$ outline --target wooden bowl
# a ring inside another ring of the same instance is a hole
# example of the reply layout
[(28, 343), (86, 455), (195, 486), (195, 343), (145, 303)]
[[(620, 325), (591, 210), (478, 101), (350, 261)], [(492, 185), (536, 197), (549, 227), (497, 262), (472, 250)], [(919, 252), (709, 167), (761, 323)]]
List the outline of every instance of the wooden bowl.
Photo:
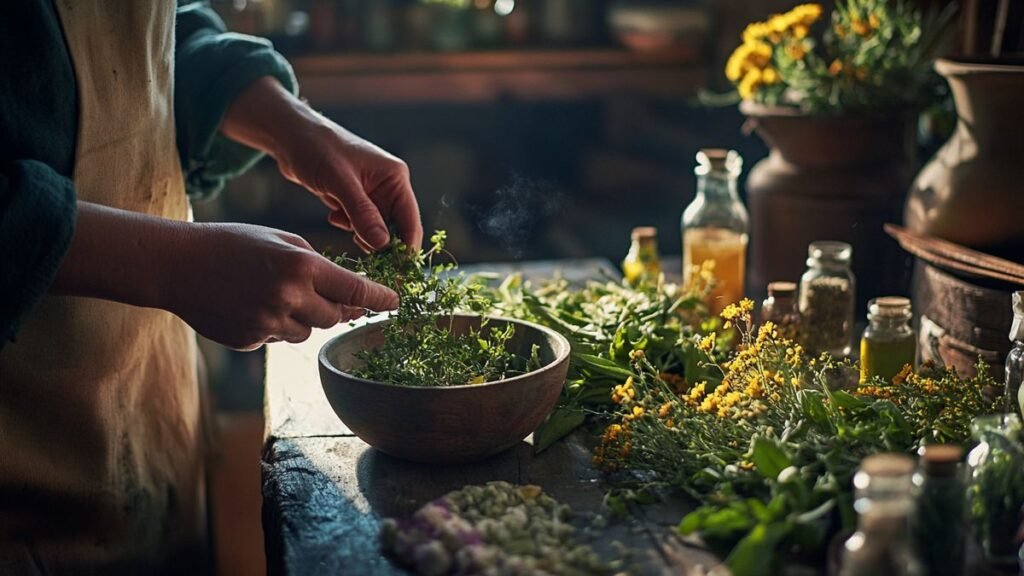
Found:
[[(373, 447), (394, 457), (425, 463), (457, 463), (478, 460), (505, 450), (519, 443), (542, 423), (558, 401), (568, 370), (570, 344), (563, 336), (545, 327), (517, 320), (491, 319), (488, 326), (502, 327), (508, 323), (515, 324), (515, 334), (508, 344), (509, 351), (528, 358), (533, 344), (538, 345), (542, 367), (529, 373), (499, 381), (450, 387), (407, 387), (357, 378), (351, 372), (362, 365), (355, 353), (380, 346), (383, 340), (381, 328), (387, 320), (371, 323), (355, 328), (328, 341), (319, 352), (319, 368), (324, 391), (334, 411), (353, 433)], [(459, 333), (480, 326), (481, 317), (460, 315), (455, 318), (453, 329)]]

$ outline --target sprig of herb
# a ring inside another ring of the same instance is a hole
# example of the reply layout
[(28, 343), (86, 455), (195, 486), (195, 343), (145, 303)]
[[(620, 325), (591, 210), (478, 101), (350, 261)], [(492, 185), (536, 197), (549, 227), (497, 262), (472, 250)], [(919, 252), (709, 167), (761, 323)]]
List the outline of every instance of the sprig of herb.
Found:
[[(362, 351), (356, 355), (364, 365), (353, 373), (361, 378), (398, 385), (419, 387), (476, 384), (503, 379), (538, 367), (536, 351), (529, 359), (518, 356), (506, 348), (515, 331), (513, 324), (493, 325), (485, 316), (479, 329), (472, 328), (462, 334), (455, 329), (455, 313), (468, 312), (483, 315), (490, 301), (482, 296), (483, 285), (452, 273), (457, 266), (445, 248), (445, 231), (436, 231), (430, 240), (430, 250), (409, 250), (407, 245), (397, 239), (385, 250), (357, 259), (341, 256), (334, 261), (396, 291), (401, 301), (392, 319), (383, 326), (384, 344), (379, 348)], [(443, 256), (448, 256), (448, 262), (434, 263)]]

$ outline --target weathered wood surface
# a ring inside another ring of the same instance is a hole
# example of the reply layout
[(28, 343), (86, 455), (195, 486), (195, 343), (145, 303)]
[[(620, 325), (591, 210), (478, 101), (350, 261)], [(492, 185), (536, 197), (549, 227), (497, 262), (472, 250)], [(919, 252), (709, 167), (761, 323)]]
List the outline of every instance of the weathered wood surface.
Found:
[[(606, 487), (590, 463), (591, 434), (581, 431), (536, 456), (528, 440), (504, 453), (475, 464), (445, 467), (419, 465), (398, 460), (377, 452), (354, 436), (335, 416), (322, 392), (316, 360), (319, 347), (344, 327), (317, 332), (305, 344), (273, 344), (268, 351), (266, 393), (267, 429), (263, 468), (263, 518), (269, 574), (283, 575), (332, 574), (387, 575), (404, 573), (382, 556), (376, 539), (381, 518), (411, 514), (417, 507), (461, 486), (495, 480), (537, 484), (581, 514), (580, 521), (585, 524), (589, 514), (601, 512)], [(629, 558), (630, 572), (640, 574), (705, 574), (720, 564), (713, 556), (677, 537), (671, 528), (685, 512), (685, 504), (680, 502), (613, 521), (590, 543), (609, 560), (618, 556), (616, 541), (633, 550)], [(535, 263), (527, 265), (479, 267), (505, 274), (516, 270), (528, 277), (550, 277), (558, 267), (571, 280), (581, 281), (598, 275), (597, 269), (614, 270), (606, 261), (578, 261), (570, 263)]]

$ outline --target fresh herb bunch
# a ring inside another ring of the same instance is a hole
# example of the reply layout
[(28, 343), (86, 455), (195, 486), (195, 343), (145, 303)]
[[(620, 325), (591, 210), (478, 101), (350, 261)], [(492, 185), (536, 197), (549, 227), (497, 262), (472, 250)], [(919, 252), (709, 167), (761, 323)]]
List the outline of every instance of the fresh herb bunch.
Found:
[(876, 379), (858, 387), (856, 365), (826, 356), (809, 360), (799, 345), (780, 336), (771, 322), (755, 328), (749, 316), (754, 304), (747, 300), (722, 312), (727, 324), (735, 324), (741, 335), (741, 345), (722, 361), (714, 333), (695, 340), (698, 348), (709, 353), (707, 363), (713, 376), (680, 390), (676, 382), (666, 379), (642, 349), (632, 352), (632, 375), (612, 391), (618, 407), (616, 421), (607, 427), (593, 457), (596, 464), (607, 470), (643, 471), (644, 487), (678, 489), (703, 505), (681, 521), (680, 532), (697, 533), (731, 551), (727, 560), (736, 576), (775, 574), (780, 551), (795, 549), (819, 554), (827, 542), (836, 514), (846, 528), (856, 523), (849, 486), (861, 458), (877, 452), (912, 452), (923, 443), (967, 443), (971, 417), (992, 411), (995, 384), (980, 364), (977, 377), (965, 380), (949, 369), (920, 374), (906, 370), (891, 383)]
[(772, 16), (766, 21), (750, 23), (743, 32), (743, 42), (731, 55), (724, 70), (727, 78), (735, 84), (739, 98), (771, 105), (797, 106), (807, 112), (832, 112), (909, 107), (934, 100), (941, 82), (931, 70), (930, 63), (943, 40), (954, 9), (920, 11), (908, 0), (838, 0), (831, 16), (831, 22), (816, 34), (817, 24), (823, 15), (822, 5), (814, 3), (800, 5), (785, 13)]
[[(565, 336), (572, 344), (572, 355), (565, 389), (558, 405), (550, 417), (534, 434), (534, 446), (540, 452), (584, 423), (588, 413), (608, 407), (612, 389), (632, 373), (629, 354), (634, 349), (644, 349), (651, 364), (682, 385), (684, 378), (700, 378), (702, 353), (693, 344), (691, 335), (713, 329), (721, 323), (709, 317), (704, 301), (714, 282), (709, 265), (692, 275), (689, 285), (681, 286), (657, 280), (629, 284), (611, 279), (605, 282), (591, 282), (581, 288), (572, 287), (566, 280), (557, 278), (536, 286), (516, 275), (510, 276), (497, 286), (480, 293), (491, 301), (491, 311), (497, 315), (527, 320), (549, 327)], [(721, 345), (723, 351), (729, 342), (723, 341)]]
[[(399, 295), (400, 304), (391, 321), (383, 325), (384, 344), (379, 348), (357, 353), (364, 366), (354, 372), (356, 376), (370, 380), (405, 386), (419, 387), (476, 384), (503, 379), (535, 369), (539, 365), (536, 348), (529, 358), (521, 357), (506, 349), (516, 330), (511, 323), (494, 327), (485, 316), (479, 329), (471, 329), (462, 334), (453, 331), (456, 312), (470, 312), (483, 316), (491, 302), (482, 295), (483, 285), (452, 273), (457, 266), (444, 247), (446, 233), (438, 230), (430, 239), (431, 249), (410, 251), (407, 245), (397, 239), (385, 250), (357, 259), (342, 256), (334, 259), (337, 263), (392, 289)], [(435, 259), (443, 255), (450, 257), (448, 262), (435, 264)]]

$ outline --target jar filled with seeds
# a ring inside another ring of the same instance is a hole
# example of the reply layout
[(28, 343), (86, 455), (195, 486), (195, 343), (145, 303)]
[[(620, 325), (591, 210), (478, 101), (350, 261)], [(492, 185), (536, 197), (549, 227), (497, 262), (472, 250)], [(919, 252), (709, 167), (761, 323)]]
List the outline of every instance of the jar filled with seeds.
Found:
[(850, 356), (854, 325), (855, 279), (851, 269), (852, 247), (846, 243), (834, 241), (818, 241), (810, 244), (808, 251), (807, 270), (801, 278), (799, 304), (799, 310), (802, 317), (802, 339), (804, 347), (812, 354), (828, 353), (837, 357)]

